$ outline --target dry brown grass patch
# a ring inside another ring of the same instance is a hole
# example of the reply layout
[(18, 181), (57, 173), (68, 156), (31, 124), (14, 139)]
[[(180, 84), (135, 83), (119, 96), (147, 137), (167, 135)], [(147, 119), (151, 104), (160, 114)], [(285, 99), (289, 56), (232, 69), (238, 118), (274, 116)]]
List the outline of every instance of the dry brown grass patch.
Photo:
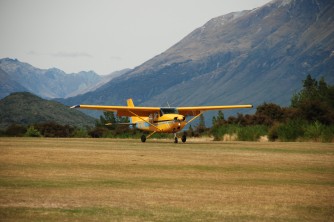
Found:
[(195, 220), (218, 221), (224, 220), (243, 221), (266, 221), (271, 220), (282, 221), (309, 220), (329, 221), (334, 219), (334, 144), (310, 143), (279, 143), (191, 141), (185, 144), (174, 144), (170, 141), (150, 141), (144, 144), (136, 140), (84, 139), (0, 138), (0, 218), (15, 220), (81, 220), (169, 221), (191, 221)]

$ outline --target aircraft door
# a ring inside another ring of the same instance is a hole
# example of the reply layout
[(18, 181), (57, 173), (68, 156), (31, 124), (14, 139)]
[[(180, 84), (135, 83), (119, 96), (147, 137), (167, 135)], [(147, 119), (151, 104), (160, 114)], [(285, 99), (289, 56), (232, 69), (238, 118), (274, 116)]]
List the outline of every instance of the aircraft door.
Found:
[(154, 122), (154, 118), (153, 114), (150, 114), (149, 117), (149, 122), (152, 123)]
[(157, 122), (159, 117), (159, 115), (156, 111), (154, 114), (154, 118), (153, 116), (154, 120), (154, 122)]

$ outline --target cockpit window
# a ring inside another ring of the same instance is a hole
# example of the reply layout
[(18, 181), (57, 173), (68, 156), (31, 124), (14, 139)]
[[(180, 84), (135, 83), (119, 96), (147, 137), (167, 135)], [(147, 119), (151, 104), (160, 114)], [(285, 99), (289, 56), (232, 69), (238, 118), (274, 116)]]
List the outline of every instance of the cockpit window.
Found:
[(165, 114), (178, 114), (178, 112), (176, 108), (161, 108), (161, 116)]

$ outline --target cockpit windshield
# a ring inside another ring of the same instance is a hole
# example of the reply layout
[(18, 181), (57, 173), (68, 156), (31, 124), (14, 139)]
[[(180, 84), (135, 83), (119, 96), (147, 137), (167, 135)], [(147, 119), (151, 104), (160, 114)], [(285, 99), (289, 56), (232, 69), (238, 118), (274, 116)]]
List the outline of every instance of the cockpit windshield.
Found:
[(165, 114), (178, 114), (178, 110), (175, 108), (161, 108), (160, 112), (161, 110), (161, 116)]

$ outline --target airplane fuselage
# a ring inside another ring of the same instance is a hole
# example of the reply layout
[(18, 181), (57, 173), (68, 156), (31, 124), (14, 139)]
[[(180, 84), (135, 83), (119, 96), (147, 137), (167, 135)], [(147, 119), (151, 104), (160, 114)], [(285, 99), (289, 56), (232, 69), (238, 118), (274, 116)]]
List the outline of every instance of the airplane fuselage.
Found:
[(136, 123), (136, 127), (141, 130), (146, 131), (154, 131), (164, 133), (174, 133), (178, 132), (184, 128), (187, 123), (186, 124), (185, 118), (183, 115), (175, 114), (165, 114), (162, 116), (160, 116), (156, 118), (151, 118), (149, 117), (143, 118), (143, 121), (139, 121)]

